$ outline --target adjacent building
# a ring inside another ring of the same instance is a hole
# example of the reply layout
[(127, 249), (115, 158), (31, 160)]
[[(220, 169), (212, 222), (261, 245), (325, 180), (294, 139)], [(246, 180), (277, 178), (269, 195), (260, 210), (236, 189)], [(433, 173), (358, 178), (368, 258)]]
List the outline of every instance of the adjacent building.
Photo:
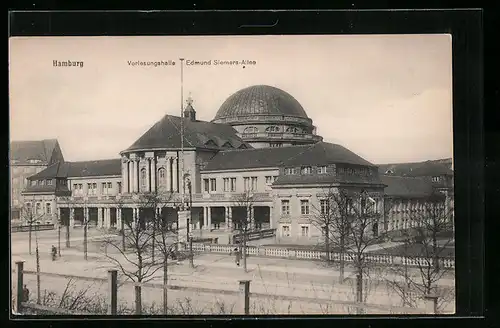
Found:
[[(395, 167), (382, 169), (340, 145), (326, 142), (318, 135), (312, 121), (297, 100), (284, 91), (274, 87), (260, 85), (242, 89), (231, 96), (224, 102), (211, 122), (197, 120), (192, 98), (188, 100), (182, 117), (166, 115), (126, 149), (116, 159), (81, 162), (57, 162), (31, 177), (23, 194), (37, 213), (64, 225), (80, 225), (86, 217), (90, 224), (105, 228), (120, 228), (122, 221), (141, 216), (144, 210), (140, 195), (154, 193), (169, 201), (155, 210), (163, 215), (175, 220), (182, 201), (191, 206), (192, 228), (196, 230), (231, 235), (239, 218), (246, 216), (248, 206), (254, 229), (275, 229), (277, 239), (283, 243), (303, 243), (320, 242), (323, 231), (311, 222), (314, 215), (323, 209), (326, 191), (332, 189), (347, 189), (368, 194), (380, 216), (380, 222), (376, 222), (371, 229), (375, 235), (406, 228), (399, 216), (407, 202), (424, 203), (428, 196), (439, 190), (452, 198), (452, 172), (446, 171), (422, 177), (397, 176)], [(251, 195), (251, 204), (244, 198)], [(181, 141), (181, 129), (185, 135)]]
[(45, 169), (52, 164), (64, 161), (63, 155), (57, 139), (46, 139), (48, 140), (30, 141), (12, 141), (10, 144), (9, 154), (10, 166), (10, 193), (11, 197), (10, 202), (10, 211), (12, 220), (17, 220), (21, 219), (22, 209), (25, 205), (24, 203), (25, 197), (22, 197), (22, 192), (27, 186), (27, 178)]

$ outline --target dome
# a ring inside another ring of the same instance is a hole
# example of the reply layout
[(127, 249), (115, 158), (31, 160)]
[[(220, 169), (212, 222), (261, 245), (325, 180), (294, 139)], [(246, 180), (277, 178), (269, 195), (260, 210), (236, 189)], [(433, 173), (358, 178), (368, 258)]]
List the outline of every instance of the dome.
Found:
[(225, 118), (252, 115), (281, 115), (298, 117), (308, 119), (306, 112), (298, 101), (288, 93), (278, 88), (266, 85), (255, 85), (240, 90), (230, 96), (221, 106), (213, 120), (217, 120)]

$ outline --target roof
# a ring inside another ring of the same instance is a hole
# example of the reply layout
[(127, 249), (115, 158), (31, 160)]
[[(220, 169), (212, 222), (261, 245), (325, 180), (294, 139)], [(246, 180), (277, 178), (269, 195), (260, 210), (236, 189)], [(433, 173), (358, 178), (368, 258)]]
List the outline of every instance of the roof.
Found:
[(290, 94), (278, 88), (267, 85), (255, 85), (240, 90), (233, 94), (222, 104), (217, 113), (214, 120), (230, 117), (235, 117), (253, 115), (283, 115), (300, 117), (304, 118), (308, 118), (307, 114), (299, 102)]
[(289, 166), (314, 165), (325, 165), (333, 163), (341, 163), (368, 166), (374, 165), (344, 147), (339, 145), (325, 142), (319, 142), (311, 145), (292, 146), (276, 148), (266, 148), (239, 150), (223, 151), (218, 152), (208, 163), (205, 167), (203, 171), (237, 169), (263, 168)]
[(444, 159), (440, 160), (431, 160), (423, 162), (398, 163), (388, 164), (379, 164), (379, 173), (384, 174), (390, 170), (393, 173), (388, 173), (390, 174), (400, 176), (414, 176), (412, 177), (427, 176), (453, 175), (453, 171), (451, 168), (452, 163), (452, 159)]
[(383, 185), (378, 176), (379, 175), (369, 176), (346, 175), (318, 174), (298, 174), (294, 175), (280, 175), (276, 181), (271, 186), (299, 185), (322, 184), (330, 185), (339, 183), (342, 184), (348, 183), (349, 184), (373, 184), (382, 186)]
[(393, 197), (416, 198), (423, 198), (428, 197), (434, 194), (434, 190), (432, 184), (430, 180), (426, 178), (409, 177), (393, 176), (389, 176), (385, 175), (380, 177), (381, 181), (387, 186), (384, 191), (387, 196)]
[(108, 159), (106, 160), (85, 161), (75, 162), (67, 162), (54, 164), (48, 167), (44, 170), (28, 178), (30, 180), (51, 179), (55, 178), (72, 177), (106, 176), (121, 175), (121, 159)]
[(181, 129), (181, 120), (184, 120), (184, 147), (191, 148), (212, 149), (216, 150), (221, 149), (246, 147), (251, 149), (251, 146), (245, 143), (237, 134), (236, 130), (229, 125), (196, 120), (193, 121), (188, 118), (182, 118), (177, 116), (167, 115), (155, 124), (134, 143), (126, 151), (140, 150), (145, 149), (172, 149), (181, 148), (181, 139), (180, 135)]
[(29, 160), (39, 160), (40, 162), (36, 164), (49, 164), (54, 150), (58, 143), (57, 139), (43, 139), (45, 140), (27, 141), (10, 141), (10, 161), (16, 161), (15, 165), (16, 164), (35, 164), (29, 162)]

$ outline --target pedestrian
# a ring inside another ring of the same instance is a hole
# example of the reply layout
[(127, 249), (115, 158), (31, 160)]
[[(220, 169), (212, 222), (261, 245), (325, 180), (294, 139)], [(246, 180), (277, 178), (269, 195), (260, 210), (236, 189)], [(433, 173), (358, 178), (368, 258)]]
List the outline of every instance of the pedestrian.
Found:
[(241, 255), (238, 247), (235, 247), (233, 251), (234, 251), (235, 255), (235, 261), (237, 266), (239, 267), (240, 265), (240, 259)]
[(52, 261), (56, 261), (55, 260), (57, 256), (57, 248), (53, 245), (52, 244), (51, 253), (52, 257)]
[(29, 290), (26, 285), (24, 285), (23, 290), (23, 297), (22, 301), (24, 302), (28, 302), (29, 300)]

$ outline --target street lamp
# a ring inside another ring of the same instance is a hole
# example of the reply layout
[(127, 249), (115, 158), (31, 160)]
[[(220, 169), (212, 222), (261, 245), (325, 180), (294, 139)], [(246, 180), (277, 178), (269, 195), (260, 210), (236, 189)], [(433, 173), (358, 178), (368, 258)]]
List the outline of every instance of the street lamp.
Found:
[(187, 236), (189, 243), (189, 256), (190, 266), (194, 268), (193, 255), (193, 251), (192, 247), (193, 245), (193, 241), (191, 229), (192, 219), (192, 192), (191, 181), (189, 175), (187, 173), (185, 178), (189, 194), (189, 202), (188, 206), (189, 210), (189, 216), (187, 220)]

